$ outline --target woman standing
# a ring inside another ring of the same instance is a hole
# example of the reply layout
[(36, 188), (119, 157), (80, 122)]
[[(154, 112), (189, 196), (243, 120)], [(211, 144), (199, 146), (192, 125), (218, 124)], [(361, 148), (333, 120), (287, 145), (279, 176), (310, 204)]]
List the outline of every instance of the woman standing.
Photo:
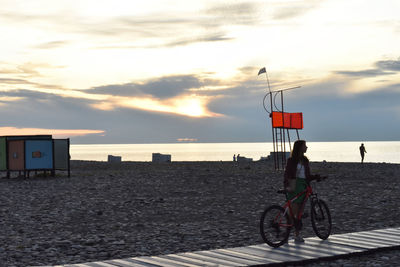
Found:
[[(309, 165), (309, 161), (305, 155), (307, 148), (305, 140), (297, 140), (294, 144), (293, 149), (291, 153), (291, 157), (287, 160), (287, 164), (285, 169), (284, 178), (284, 187), (287, 191), (287, 199), (291, 199), (306, 189), (307, 185), (311, 180), (320, 179), (320, 175), (311, 175)], [(295, 231), (295, 242), (304, 242), (304, 239), (300, 236), (301, 225), (301, 221), (297, 219), (297, 215), (306, 195), (301, 196), (292, 202), (292, 210), (294, 215), (294, 219)]]

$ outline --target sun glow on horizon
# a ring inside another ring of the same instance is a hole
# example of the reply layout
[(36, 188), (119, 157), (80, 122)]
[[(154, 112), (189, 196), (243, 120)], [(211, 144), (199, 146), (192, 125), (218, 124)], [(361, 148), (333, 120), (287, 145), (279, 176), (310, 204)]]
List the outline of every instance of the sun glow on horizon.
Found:
[[(185, 116), (192, 117), (215, 117), (222, 116), (222, 114), (213, 113), (207, 109), (208, 99), (204, 97), (192, 96), (182, 96), (175, 99), (162, 100), (151, 98), (135, 98), (115, 97), (111, 100), (113, 104), (105, 104), (106, 109), (111, 107), (109, 106), (118, 107), (123, 107), (135, 109), (169, 113)], [(96, 107), (95, 105), (92, 107)]]

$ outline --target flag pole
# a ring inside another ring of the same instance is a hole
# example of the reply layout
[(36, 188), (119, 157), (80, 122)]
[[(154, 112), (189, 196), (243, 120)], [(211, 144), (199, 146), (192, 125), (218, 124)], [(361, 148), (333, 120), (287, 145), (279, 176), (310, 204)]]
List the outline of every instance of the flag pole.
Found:
[(269, 91), (270, 99), (271, 111), (270, 115), (271, 119), (272, 137), (273, 141), (273, 152), (274, 159), (275, 169), (279, 168), (279, 163), (277, 167), (277, 165), (278, 157), (276, 152), (279, 150), (275, 147), (275, 135), (272, 118), (273, 114), (273, 105), (272, 94), (271, 90), (270, 85), (268, 74), (265, 67), (264, 67), (259, 70), (258, 75), (259, 75), (265, 72), (266, 74), (267, 82)]
[[(269, 89), (270, 94), (271, 92), (269, 80), (269, 78), (267, 72), (267, 71), (265, 71), (267, 80), (268, 87)], [(272, 110), (271, 109), (271, 111), (272, 111)]]

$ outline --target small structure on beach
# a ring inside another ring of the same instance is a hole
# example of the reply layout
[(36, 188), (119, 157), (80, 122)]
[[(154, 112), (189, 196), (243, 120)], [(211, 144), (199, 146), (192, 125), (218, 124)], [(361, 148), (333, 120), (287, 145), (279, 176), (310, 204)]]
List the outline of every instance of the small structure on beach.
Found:
[(108, 155), (108, 163), (120, 163), (122, 161), (122, 157), (120, 156), (118, 156)]
[(0, 171), (7, 171), (7, 177), (10, 177), (10, 173), (18, 171), (19, 173), (24, 172), (24, 177), (29, 176), (30, 171), (50, 171), (53, 176), (56, 170), (68, 171), (68, 178), (70, 175), (70, 143), (69, 139), (53, 139), (51, 135), (30, 135), (26, 136), (0, 136)]
[(152, 156), (152, 162), (171, 162), (171, 155), (169, 154), (153, 153)]
[[(267, 78), (269, 92), (264, 96), (263, 100), (263, 104), (264, 108), (269, 115), (271, 119), (272, 130), (273, 146), (273, 151), (270, 155), (274, 157), (275, 169), (283, 169), (286, 164), (286, 160), (288, 157), (286, 150), (286, 145), (288, 142), (289, 152), (291, 149), (291, 143), (290, 134), (289, 130), (295, 130), (297, 135), (297, 139), (300, 139), (298, 130), (303, 129), (303, 116), (301, 112), (295, 113), (288, 113), (284, 111), (283, 92), (285, 91), (300, 88), (300, 86), (293, 87), (279, 90), (275, 91), (271, 91), (268, 76), (265, 67), (259, 70), (258, 75), (265, 73)], [(276, 97), (280, 95), (280, 107), (276, 103)], [(266, 106), (266, 99), (269, 98), (269, 110)]]
[(251, 162), (254, 160), (252, 158), (248, 158), (241, 156), (237, 156), (237, 162)]

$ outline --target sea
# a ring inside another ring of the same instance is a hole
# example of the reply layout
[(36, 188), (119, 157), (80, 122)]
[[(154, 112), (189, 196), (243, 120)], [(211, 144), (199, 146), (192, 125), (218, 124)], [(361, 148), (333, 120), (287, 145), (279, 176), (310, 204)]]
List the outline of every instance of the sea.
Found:
[[(247, 143), (181, 143), (159, 144), (71, 144), (70, 147), (71, 160), (107, 161), (108, 155), (121, 156), (122, 161), (130, 161), (147, 162), (152, 161), (152, 153), (171, 154), (171, 161), (232, 161), (234, 155), (238, 155), (253, 159), (253, 161), (259, 160), (263, 157), (267, 157), (273, 149), (272, 143), (266, 142), (249, 142)], [(400, 163), (400, 141), (378, 141), (364, 142), (359, 141), (357, 142), (307, 142), (308, 149), (305, 155), (312, 161), (343, 162), (360, 162), (361, 159), (359, 150), (359, 146), (363, 143), (367, 152), (365, 156), (364, 162), (384, 163)], [(287, 145), (286, 152), (291, 149)]]

